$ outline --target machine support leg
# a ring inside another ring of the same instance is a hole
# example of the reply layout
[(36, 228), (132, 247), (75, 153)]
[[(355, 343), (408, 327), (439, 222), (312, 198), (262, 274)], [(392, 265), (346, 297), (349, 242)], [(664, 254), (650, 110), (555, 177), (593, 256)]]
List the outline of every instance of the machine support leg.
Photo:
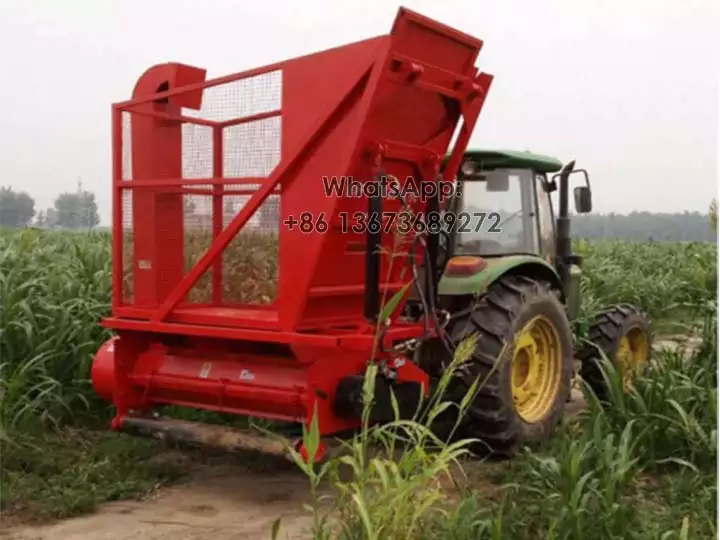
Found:
[(377, 175), (373, 180), (376, 184), (375, 195), (368, 197), (368, 221), (366, 247), (365, 300), (364, 310), (365, 316), (369, 321), (374, 323), (378, 316), (379, 310), (380, 260), (380, 250), (382, 238), (382, 198), (381, 198), (379, 177)]

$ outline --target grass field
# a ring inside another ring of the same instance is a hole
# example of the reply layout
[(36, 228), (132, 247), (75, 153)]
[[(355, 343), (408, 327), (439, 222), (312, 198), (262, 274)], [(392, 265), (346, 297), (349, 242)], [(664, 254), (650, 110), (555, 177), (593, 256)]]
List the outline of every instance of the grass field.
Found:
[[(331, 461), (319, 479), (316, 471), (307, 470), (311, 482), (329, 481), (338, 487), (331, 522), (325, 522), (321, 505), (316, 505), (315, 536), (319, 538), (559, 538), (576, 539), (635, 538), (641, 539), (714, 538), (716, 533), (717, 344), (716, 340), (717, 248), (715, 244), (630, 243), (607, 241), (578, 243), (576, 250), (585, 256), (583, 318), (607, 302), (630, 301), (645, 309), (663, 332), (688, 333), (692, 325), (705, 324), (703, 345), (688, 362), (679, 353), (667, 352), (656, 356), (656, 368), (638, 382), (632, 395), (615, 394), (613, 407), (606, 411), (588, 395), (589, 411), (564, 427), (551, 443), (509, 462), (464, 467), (470, 480), (451, 488), (437, 476), (462, 458), (463, 445), (430, 454), (418, 443), (394, 462), (378, 458), (367, 465), (362, 458), (370, 441), (392, 441), (388, 431), (369, 428), (344, 460), (357, 466), (350, 479), (334, 474), (341, 464)], [(92, 356), (109, 334), (97, 324), (110, 307), (110, 245), (107, 233), (0, 232), (0, 435), (2, 443), (2, 512), (26, 521), (59, 518), (91, 510), (99, 502), (141, 495), (184, 474), (187, 465), (156, 460), (160, 443), (133, 439), (105, 432), (111, 410), (94, 396), (87, 377)], [(410, 435), (422, 441), (428, 435), (422, 425), (413, 425)], [(271, 296), (267, 289), (253, 285), (260, 296)], [(266, 267), (261, 275), (271, 275), (276, 270)]]

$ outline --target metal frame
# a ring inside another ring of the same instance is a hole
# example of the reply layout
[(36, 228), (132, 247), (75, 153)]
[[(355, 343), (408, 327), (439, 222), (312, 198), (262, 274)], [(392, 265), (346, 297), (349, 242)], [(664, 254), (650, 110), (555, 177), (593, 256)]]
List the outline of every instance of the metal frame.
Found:
[(508, 173), (517, 175), (520, 186), (521, 198), (523, 213), (522, 217), (523, 223), (524, 244), (534, 247), (529, 253), (539, 255), (541, 251), (540, 246), (540, 239), (537, 214), (537, 204), (534, 173), (533, 169), (511, 169)]
[[(117, 407), (116, 426), (129, 414), (141, 413), (159, 404), (173, 404), (258, 416), (308, 422), (316, 409), (322, 434), (356, 426), (359, 420), (336, 417), (329, 402), (341, 378), (363, 371), (368, 361), (392, 361), (395, 356), (378, 347), (377, 326), (363, 317), (362, 305), (366, 287), (357, 250), (349, 248), (360, 240), (337, 230), (338, 212), (354, 208), (352, 199), (322, 196), (318, 175), (345, 174), (368, 179), (381, 172), (399, 175), (411, 171), (418, 182), (435, 182), (459, 120), (463, 122), (442, 176), (453, 181), (493, 78), (473, 67), (483, 42), (401, 7), (390, 34), (205, 82), (205, 70), (180, 64), (152, 66), (137, 82), (133, 99), (113, 105), (113, 315), (102, 322), (119, 335), (101, 349), (93, 365), (93, 384)], [(279, 301), (269, 306), (222, 305), (222, 253), (270, 195), (281, 193), (281, 216), (308, 212), (327, 215), (332, 224), (327, 234), (280, 230)], [(273, 71), (283, 72), (282, 109), (220, 122), (180, 115), (181, 107), (199, 109), (205, 89)], [(281, 161), (266, 178), (228, 178), (223, 174), (223, 128), (272, 117), (282, 118)], [(213, 197), (212, 244), (187, 273), (177, 267), (183, 256), (174, 247), (183, 234), (176, 201), (184, 194), (208, 195)], [(178, 170), (178, 140), (181, 123), (213, 128), (213, 175), (209, 178), (193, 179), (155, 174), (162, 169)], [(123, 303), (123, 193), (132, 189), (134, 210), (134, 280), (142, 280), (143, 301)], [(406, 285), (398, 257), (358, 252), (365, 257), (378, 257), (381, 271), (381, 293), (387, 297)], [(390, 315), (391, 326), (384, 334), (382, 346), (423, 335), (424, 324), (398, 321), (408, 293)], [(133, 113), (133, 179), (123, 180), (122, 112)], [(184, 299), (205, 272), (212, 274), (212, 303), (192, 304)], [(231, 193), (252, 195), (226, 227), (222, 226), (222, 199)], [(409, 361), (398, 371), (398, 380), (420, 381), (427, 389), (427, 375)], [(259, 184), (258, 190), (225, 190), (225, 186)], [(412, 202), (412, 211), (425, 212), (425, 202)], [(387, 249), (394, 237), (382, 234), (381, 245)], [(399, 211), (399, 201), (383, 201), (383, 205)], [(401, 114), (413, 114), (413, 124), (404, 124)], [(333, 76), (332, 86), (322, 82), (323, 77)]]

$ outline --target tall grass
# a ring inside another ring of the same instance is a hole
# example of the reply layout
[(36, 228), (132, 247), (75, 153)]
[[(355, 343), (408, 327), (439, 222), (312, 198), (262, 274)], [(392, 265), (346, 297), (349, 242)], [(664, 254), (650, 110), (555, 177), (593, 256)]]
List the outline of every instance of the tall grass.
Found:
[[(678, 352), (666, 352), (656, 357), (654, 368), (638, 378), (630, 394), (622, 394), (622, 375), (605, 359), (601, 369), (612, 389), (608, 402), (601, 403), (586, 384), (583, 389), (590, 409), (562, 429), (547, 448), (535, 454), (527, 450), (520, 468), (513, 469), (512, 481), (488, 490), (463, 489), (455, 479), (464, 474), (460, 458), (470, 440), (449, 447), (425, 434), (429, 424), (401, 421), (403, 437), (398, 440), (398, 431), (382, 426), (364, 430), (346, 449), (346, 454), (323, 465), (320, 474), (298, 460), (316, 493), (321, 479), (327, 475), (337, 494), (327, 506), (317, 497), (310, 509), (314, 517), (313, 538), (372, 539), (549, 539), (588, 540), (626, 539), (661, 540), (716, 537), (717, 386), (717, 310), (706, 311), (702, 347), (687, 358)], [(369, 443), (379, 443), (382, 453), (369, 459)], [(406, 442), (409, 434), (410, 443), (398, 455), (396, 443)], [(348, 474), (328, 474), (346, 466)]]
[[(494, 465), (463, 464), (467, 440), (449, 447), (434, 439), (426, 421), (393, 423), (380, 427), (366, 425), (359, 436), (348, 442), (344, 457), (334, 458), (320, 468), (306, 468), (313, 494), (314, 535), (319, 538), (518, 539), (557, 538), (636, 538), (640, 539), (709, 538), (717, 531), (713, 513), (716, 501), (717, 375), (716, 295), (717, 245), (604, 242), (578, 242), (578, 250), (585, 255), (583, 316), (587, 317), (602, 304), (621, 300), (637, 303), (657, 321), (685, 318), (705, 321), (702, 348), (689, 357), (671, 351), (656, 356), (653, 370), (636, 381), (630, 395), (619, 393), (619, 377), (608, 364), (603, 367), (612, 388), (608, 403), (601, 403), (585, 388), (589, 411), (561, 430), (548, 447), (521, 457), (497, 470)], [(109, 334), (97, 322), (109, 312), (111, 251), (108, 233), (67, 233), (42, 231), (0, 232), (0, 429), (4, 444), (20, 442), (23, 436), (46, 428), (55, 429), (79, 421), (84, 425), (105, 420), (109, 409), (94, 396), (88, 380), (91, 357)], [(275, 268), (267, 264), (262, 271), (274, 278)], [(436, 401), (435, 414), (447, 405)], [(264, 288), (256, 289), (261, 296), (271, 296)], [(335, 488), (324, 498), (327, 484)]]
[(90, 362), (98, 346), (110, 335), (97, 323), (108, 312), (110, 297), (110, 247), (106, 235), (90, 233), (49, 233), (26, 230), (21, 233), (0, 236), (0, 427), (3, 437), (38, 426), (62, 424), (93, 405), (99, 408), (100, 404), (93, 396), (88, 380)]
[[(29, 425), (58, 425), (76, 418), (80, 412), (89, 411), (96, 416), (104, 414), (106, 407), (95, 398), (88, 381), (91, 357), (109, 334), (97, 323), (109, 313), (111, 252), (109, 232), (0, 231), (0, 429), (5, 436), (14, 431), (29, 429)], [(585, 256), (583, 287), (583, 313), (586, 320), (602, 304), (623, 300), (636, 303), (657, 320), (675, 320), (682, 316), (697, 318), (697, 307), (716, 297), (717, 245), (697, 243), (629, 243), (613, 241), (590, 242), (578, 241), (575, 249)], [(226, 255), (224, 296), (230, 300), (265, 302), (273, 298), (277, 269), (272, 238), (256, 235), (241, 241)], [(196, 260), (207, 244), (192, 234), (188, 246), (188, 258)], [(203, 281), (191, 294), (208, 297)]]
[(696, 242), (685, 243), (643, 242), (624, 242), (609, 240), (597, 241), (577, 240), (574, 247), (575, 251), (585, 257), (584, 274), (581, 284), (583, 296), (582, 310), (587, 319), (603, 305), (618, 302), (629, 302), (643, 309), (652, 319), (666, 323), (694, 319), (699, 315), (697, 309), (717, 297), (717, 244)]
[[(339, 458), (328, 460), (317, 472), (314, 463), (306, 464), (298, 452), (291, 449), (295, 461), (308, 477), (315, 505), (311, 506), (314, 538), (348, 540), (359, 538), (378, 540), (401, 538), (414, 538), (422, 534), (423, 527), (445, 510), (441, 506), (447, 498), (445, 487), (454, 481), (454, 471), (459, 470), (461, 458), (470, 453), (469, 446), (479, 441), (464, 439), (447, 445), (435, 435), (430, 427), (438, 416), (450, 407), (456, 407), (462, 417), (481, 381), (476, 381), (461, 404), (453, 404), (442, 400), (449, 384), (462, 364), (468, 360), (474, 348), (474, 340), (469, 340), (459, 346), (450, 365), (438, 383), (435, 396), (420, 406), (412, 420), (400, 420), (394, 395), (395, 421), (380, 425), (370, 425), (369, 414), (373, 401), (377, 367), (371, 364), (366, 373), (363, 391), (364, 410), (360, 432), (349, 441), (343, 443)], [(313, 429), (305, 433), (305, 442), (312, 457), (319, 438), (317, 426), (314, 422)], [(335, 489), (335, 495), (322, 499), (316, 496), (321, 482), (328, 478)]]
[(630, 432), (637, 447), (637, 457), (641, 464), (649, 469), (679, 466), (709, 469), (715, 466), (717, 454), (717, 358), (716, 311), (707, 314), (702, 347), (688, 357), (685, 350), (668, 350), (658, 353), (649, 376), (638, 379), (628, 393), (622, 391), (622, 379), (605, 358), (603, 374), (610, 389), (607, 402), (603, 403), (585, 386), (584, 391), (589, 408), (588, 416), (594, 422), (602, 422), (600, 428), (607, 433), (618, 434), (632, 425)]

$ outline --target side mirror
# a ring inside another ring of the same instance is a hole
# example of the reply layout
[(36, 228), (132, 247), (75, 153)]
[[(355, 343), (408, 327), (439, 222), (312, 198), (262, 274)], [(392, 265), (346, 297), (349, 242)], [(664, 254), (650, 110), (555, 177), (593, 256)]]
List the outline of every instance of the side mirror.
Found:
[(498, 171), (491, 171), (486, 174), (486, 188), (488, 192), (507, 192), (509, 189), (509, 176), (507, 173)]
[(584, 213), (588, 213), (592, 211), (592, 200), (591, 191), (588, 186), (579, 186), (574, 188), (573, 193), (574, 193), (575, 211), (580, 214)]

